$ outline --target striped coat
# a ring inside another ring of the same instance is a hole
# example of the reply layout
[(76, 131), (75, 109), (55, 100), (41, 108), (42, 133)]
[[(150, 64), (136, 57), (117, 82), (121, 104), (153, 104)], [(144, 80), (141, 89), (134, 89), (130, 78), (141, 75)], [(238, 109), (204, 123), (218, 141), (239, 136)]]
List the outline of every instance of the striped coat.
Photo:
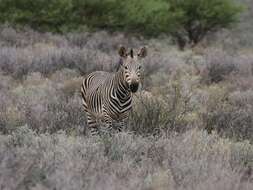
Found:
[[(121, 58), (119, 69), (116, 73), (110, 73), (101, 71), (97, 71), (90, 74), (84, 79), (81, 88), (82, 100), (83, 106), (87, 116), (88, 124), (92, 134), (97, 134), (101, 129), (99, 124), (105, 124), (105, 130), (110, 131), (114, 129), (121, 131), (123, 127), (125, 127), (130, 111), (132, 107), (132, 94), (137, 91), (140, 83), (142, 68), (141, 58), (145, 57), (147, 53), (146, 48), (142, 48), (135, 57), (132, 48), (129, 53), (126, 53), (126, 49), (122, 46), (119, 51)], [(116, 128), (114, 124), (119, 124)]]

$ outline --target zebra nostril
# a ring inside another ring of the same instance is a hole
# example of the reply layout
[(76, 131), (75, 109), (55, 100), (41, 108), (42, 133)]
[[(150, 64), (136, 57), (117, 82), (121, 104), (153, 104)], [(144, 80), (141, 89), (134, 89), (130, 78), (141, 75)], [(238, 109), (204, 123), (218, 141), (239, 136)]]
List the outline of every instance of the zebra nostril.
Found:
[(131, 85), (130, 83), (130, 88), (131, 92), (135, 93), (138, 89), (139, 84), (137, 83), (132, 83)]

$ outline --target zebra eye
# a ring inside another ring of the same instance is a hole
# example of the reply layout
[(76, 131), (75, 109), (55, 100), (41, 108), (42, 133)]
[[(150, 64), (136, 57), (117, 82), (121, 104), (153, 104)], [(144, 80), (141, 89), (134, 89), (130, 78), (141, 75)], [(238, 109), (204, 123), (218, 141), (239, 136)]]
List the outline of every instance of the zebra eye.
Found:
[(139, 66), (138, 69), (141, 69), (141, 66)]
[(128, 69), (128, 67), (126, 66), (123, 68)]

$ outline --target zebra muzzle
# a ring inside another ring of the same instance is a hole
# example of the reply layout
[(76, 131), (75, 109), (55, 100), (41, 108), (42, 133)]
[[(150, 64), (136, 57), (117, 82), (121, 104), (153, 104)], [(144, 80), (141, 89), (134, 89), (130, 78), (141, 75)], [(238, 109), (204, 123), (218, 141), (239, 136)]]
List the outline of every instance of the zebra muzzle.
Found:
[(130, 83), (130, 87), (129, 85), (131, 92), (135, 93), (136, 92), (137, 92), (139, 85), (138, 83), (132, 83), (131, 85)]

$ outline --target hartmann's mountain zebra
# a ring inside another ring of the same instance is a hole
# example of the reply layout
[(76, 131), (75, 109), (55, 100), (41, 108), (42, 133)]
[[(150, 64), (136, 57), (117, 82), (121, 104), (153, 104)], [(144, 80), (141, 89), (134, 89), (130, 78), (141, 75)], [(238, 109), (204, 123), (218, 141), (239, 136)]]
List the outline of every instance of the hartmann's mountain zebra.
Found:
[(121, 131), (122, 127), (124, 127), (128, 118), (129, 112), (132, 106), (132, 93), (137, 92), (140, 82), (142, 68), (141, 59), (147, 55), (147, 51), (145, 47), (141, 48), (137, 55), (134, 55), (132, 48), (129, 53), (126, 52), (126, 48), (122, 47), (119, 49), (120, 61), (119, 66), (117, 72), (111, 73), (101, 71), (97, 71), (90, 74), (84, 79), (81, 88), (82, 100), (85, 112), (86, 112), (88, 123), (89, 128), (91, 128), (91, 133), (94, 134), (100, 131), (98, 124), (101, 122), (105, 123), (106, 129), (110, 131), (114, 126), (113, 124), (116, 123), (118, 124), (117, 130)]

